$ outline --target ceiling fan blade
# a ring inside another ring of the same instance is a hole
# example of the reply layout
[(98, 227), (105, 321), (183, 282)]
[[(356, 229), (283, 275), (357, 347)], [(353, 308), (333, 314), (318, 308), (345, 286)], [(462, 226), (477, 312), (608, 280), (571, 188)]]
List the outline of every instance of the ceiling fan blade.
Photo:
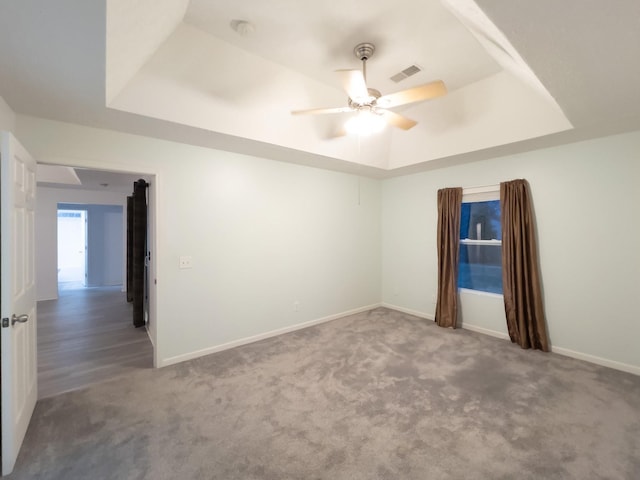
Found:
[(405, 130), (409, 130), (410, 129), (417, 124), (417, 122), (392, 111), (380, 109), (378, 113), (382, 115), (386, 122), (391, 125)]
[(380, 97), (377, 101), (377, 105), (383, 108), (390, 108), (416, 102), (438, 97), (446, 94), (447, 90), (443, 81), (439, 80), (430, 83)]
[(350, 98), (357, 103), (365, 103), (369, 97), (369, 95), (363, 73), (359, 70), (337, 70), (336, 72), (340, 75), (343, 88)]
[(299, 110), (291, 111), (291, 115), (310, 114), (323, 114), (340, 113), (344, 113), (353, 111), (353, 109), (349, 107), (336, 107), (334, 108), (325, 108), (313, 109)]

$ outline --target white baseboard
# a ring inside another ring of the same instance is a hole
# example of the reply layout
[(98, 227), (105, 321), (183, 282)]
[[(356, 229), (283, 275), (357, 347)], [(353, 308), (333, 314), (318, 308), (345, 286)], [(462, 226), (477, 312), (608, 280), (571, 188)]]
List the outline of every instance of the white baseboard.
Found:
[[(402, 307), (387, 303), (380, 303), (362, 307), (278, 329), (249, 337), (236, 340), (212, 347), (164, 359), (159, 362), (159, 367), (167, 366), (251, 343), (338, 319), (347, 316), (371, 310), (380, 306), (429, 320), (434, 320), (434, 315), (427, 313)], [(557, 354), (626, 372), (640, 376), (640, 367), (559, 347), (552, 346), (551, 351)], [(509, 334), (469, 324), (461, 324), (461, 328), (505, 340), (509, 340)]]
[[(634, 374), (640, 376), (640, 367), (596, 356), (575, 351), (566, 348), (551, 346), (551, 352), (595, 364)], [(497, 331), (464, 323), (459, 326), (461, 328), (505, 340), (510, 340), (508, 333)], [(387, 308), (423, 318), (433, 320), (433, 315), (428, 314), (385, 303), (381, 305)]]
[[(551, 352), (591, 363), (638, 375), (640, 375), (640, 367), (600, 357), (584, 353), (579, 352), (565, 348), (552, 345), (550, 348)], [(462, 328), (510, 341), (510, 337), (507, 333), (491, 330), (471, 325), (462, 325)]]
[(434, 315), (419, 311), (410, 309), (387, 303), (382, 303), (381, 306), (387, 308), (418, 317), (433, 321), (435, 319)]
[(153, 368), (157, 368), (161, 365), (158, 365), (158, 361), (157, 356), (158, 354), (154, 339), (151, 334), (148, 324), (144, 326), (148, 337), (152, 345), (153, 357)]
[(161, 360), (158, 366), (162, 367), (171, 365), (233, 348), (262, 340), (283, 334), (288, 333), (331, 321), (347, 316), (371, 310), (381, 306), (380, 303), (362, 307), (297, 324), (256, 335), (236, 340), (219, 345), (184, 354), (171, 357)]
[(551, 352), (592, 363), (622, 371), (640, 376), (640, 367), (591, 355), (560, 347), (551, 346)]
[(38, 298), (37, 297), (36, 302), (44, 301), (57, 300), (60, 298), (57, 295), (56, 296), (50, 297), (51, 298), (47, 297)]
[(154, 340), (151, 335), (150, 328), (149, 330), (148, 325), (145, 325), (145, 330), (150, 341), (155, 352), (155, 344)]
[(510, 340), (508, 333), (501, 332), (472, 325), (462, 323), (461, 328), (491, 336), (505, 340)]

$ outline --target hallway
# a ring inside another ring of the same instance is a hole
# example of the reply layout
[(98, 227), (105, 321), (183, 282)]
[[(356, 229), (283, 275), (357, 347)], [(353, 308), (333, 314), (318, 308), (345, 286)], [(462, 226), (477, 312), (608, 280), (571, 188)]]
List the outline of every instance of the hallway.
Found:
[(150, 369), (153, 365), (153, 347), (145, 329), (132, 327), (131, 308), (120, 286), (94, 288), (60, 288), (58, 300), (38, 301), (38, 381), (39, 399), (53, 396), (117, 377), (138, 369)]

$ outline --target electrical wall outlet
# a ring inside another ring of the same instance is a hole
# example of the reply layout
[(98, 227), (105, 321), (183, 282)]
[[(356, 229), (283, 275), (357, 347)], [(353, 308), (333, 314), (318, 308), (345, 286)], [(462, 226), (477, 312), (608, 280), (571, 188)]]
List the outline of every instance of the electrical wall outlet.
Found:
[(294, 301), (293, 304), (293, 311), (295, 312), (299, 311), (300, 302), (298, 301)]
[(179, 268), (182, 269), (189, 269), (193, 267), (192, 261), (192, 257), (190, 256), (180, 256), (179, 261)]

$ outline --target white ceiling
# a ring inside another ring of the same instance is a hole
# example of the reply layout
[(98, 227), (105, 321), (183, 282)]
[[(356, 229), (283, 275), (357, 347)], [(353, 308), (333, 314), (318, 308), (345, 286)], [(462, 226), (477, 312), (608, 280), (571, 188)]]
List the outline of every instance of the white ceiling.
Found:
[(70, 189), (93, 190), (115, 192), (130, 194), (133, 192), (133, 185), (137, 180), (142, 179), (150, 182), (150, 176), (142, 174), (127, 173), (99, 170), (75, 168), (57, 165), (38, 164), (37, 169), (37, 185), (45, 187)]
[[(264, 157), (383, 177), (640, 128), (640, 3), (636, 0), (617, 0), (604, 7), (600, 0), (440, 0), (403, 0), (302, 2), (294, 0), (128, 0), (44, 2), (40, 0), (4, 0), (0, 5), (0, 94), (16, 112), (162, 138)], [(333, 70), (361, 67), (351, 50), (362, 41), (374, 42), (377, 50), (368, 64), (367, 83), (385, 94), (442, 78), (450, 89), (447, 96), (402, 108), (399, 112), (420, 122), (411, 131), (387, 131), (372, 139), (332, 138), (348, 115), (332, 115), (325, 118), (290, 116), (291, 109), (342, 106), (347, 103)], [(243, 37), (229, 27), (233, 19), (250, 20), (256, 30)], [(414, 63), (424, 70), (397, 84), (388, 78)]]
[(55, 165), (47, 165), (39, 164), (37, 167), (37, 173), (36, 177), (38, 184), (72, 185), (80, 185), (81, 181), (76, 172), (72, 167), (68, 167)]
[[(183, 21), (240, 48), (339, 89), (340, 84), (334, 70), (348, 68), (360, 68), (360, 63), (353, 53), (353, 46), (365, 41), (376, 44), (376, 51), (367, 71), (369, 83), (385, 93), (437, 79), (444, 75), (449, 89), (459, 88), (498, 72), (501, 68), (478, 43), (470, 32), (438, 1), (392, 0), (372, 2), (368, 0), (309, 2), (286, 0), (228, 2), (224, 0), (190, 0)], [(399, 86), (388, 79), (411, 64), (418, 64), (424, 69), (422, 73)], [(230, 19), (244, 19), (255, 25), (255, 32), (243, 37), (229, 27)]]

